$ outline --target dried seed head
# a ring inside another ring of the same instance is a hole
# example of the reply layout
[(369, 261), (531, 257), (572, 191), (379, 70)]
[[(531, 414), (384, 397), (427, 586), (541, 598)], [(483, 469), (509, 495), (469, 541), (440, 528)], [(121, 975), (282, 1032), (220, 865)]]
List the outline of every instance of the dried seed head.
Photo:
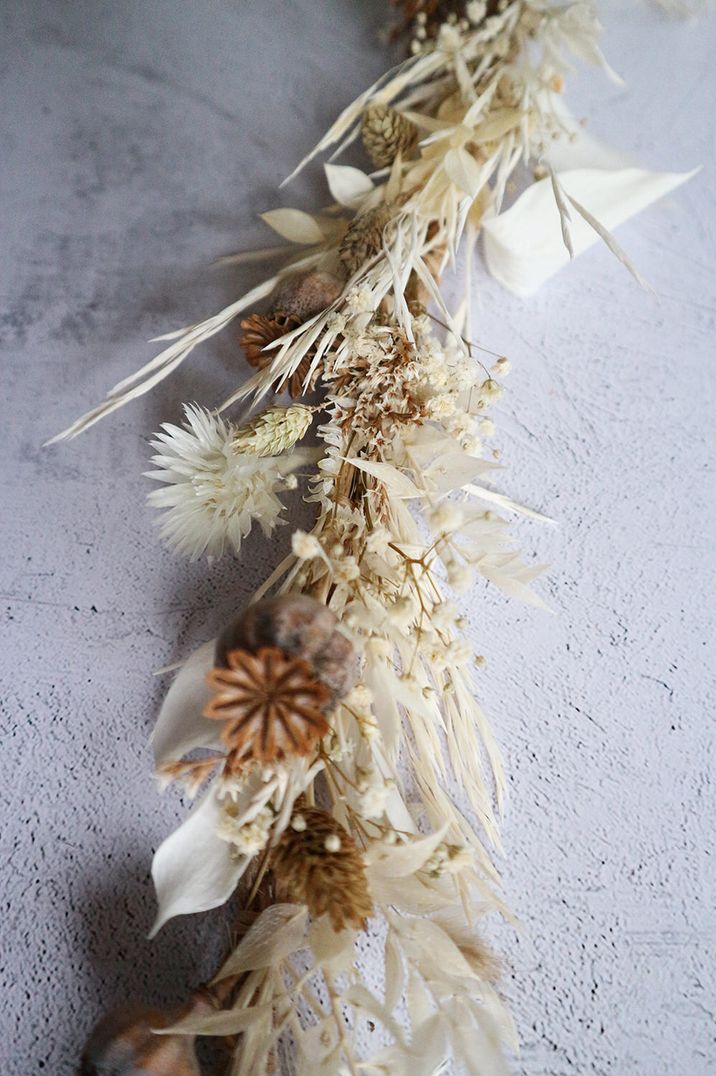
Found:
[(380, 104), (372, 104), (366, 110), (363, 117), (361, 132), (362, 140), (367, 153), (374, 165), (379, 168), (391, 165), (399, 153), (404, 157), (410, 154), (415, 147), (418, 137), (418, 128), (400, 112), (388, 105)]
[[(188, 1015), (187, 1010), (171, 1013), (145, 1006), (135, 1005), (114, 1010), (102, 1018), (94, 1027), (83, 1050), (79, 1072), (80, 1076), (202, 1076), (194, 1047), (194, 1035), (173, 1035), (161, 1036), (154, 1034), (154, 1029), (168, 1027), (181, 1017)], [(190, 1007), (191, 1011), (211, 1011), (212, 1007), (206, 1000), (196, 1000)]]
[(309, 664), (301, 659), (288, 656), (277, 648), (265, 647), (253, 654), (242, 650), (231, 650), (226, 655), (226, 665), (215, 668), (207, 674), (207, 681), (214, 694), (202, 713), (209, 719), (224, 721), (220, 737), (228, 750), (229, 769), (251, 758), (268, 763), (281, 760), (289, 756), (309, 754), (317, 743), (330, 729), (324, 713), (331, 698), (330, 688), (316, 679)]
[(313, 917), (328, 914), (334, 930), (339, 931), (348, 925), (364, 929), (366, 919), (372, 914), (372, 905), (362, 857), (355, 843), (347, 831), (327, 812), (317, 808), (307, 809), (303, 806), (299, 812), (305, 823), (304, 828), (288, 827), (275, 850), (272, 864), (278, 887), (289, 901), (306, 904)]
[(379, 252), (383, 245), (383, 232), (394, 215), (395, 209), (391, 203), (384, 203), (356, 217), (351, 223), (342, 241), (339, 252), (341, 258), (351, 276)]
[(276, 647), (288, 656), (299, 658), (308, 663), (316, 679), (330, 689), (332, 707), (349, 692), (356, 680), (356, 660), (352, 644), (338, 629), (336, 616), (325, 606), (306, 595), (286, 595), (263, 600), (248, 607), (240, 617), (226, 628), (217, 641), (215, 662), (217, 666), (227, 665), (227, 655), (232, 650), (239, 649), (255, 653), (262, 647)]
[[(239, 342), (245, 353), (248, 362), (257, 369), (263, 369), (270, 365), (276, 354), (275, 350), (264, 350), (268, 345), (299, 326), (302, 322), (296, 317), (276, 311), (265, 314), (253, 314), (239, 323), (243, 332)], [(311, 391), (318, 379), (320, 371), (316, 371), (307, 385), (305, 383), (309, 373), (314, 349), (310, 349), (288, 380), (287, 387), (292, 398), (300, 397), (304, 391)], [(274, 388), (279, 387), (277, 378)]]
[(316, 270), (305, 274), (298, 274), (287, 278), (278, 289), (273, 300), (274, 309), (281, 312), (284, 316), (296, 318), (301, 323), (323, 311), (339, 297), (343, 289), (343, 282), (331, 273)]
[(240, 452), (247, 452), (261, 457), (278, 455), (292, 447), (296, 442), (302, 439), (311, 423), (313, 416), (312, 409), (299, 404), (287, 407), (271, 407), (257, 414), (249, 423), (237, 430), (233, 443), (234, 449)]
[(299, 319), (287, 314), (274, 312), (263, 315), (259, 314), (253, 314), (239, 323), (243, 332), (239, 342), (245, 352), (248, 363), (258, 369), (262, 369), (271, 362), (275, 355), (275, 351), (266, 352), (263, 349), (287, 333), (298, 327), (301, 323)]

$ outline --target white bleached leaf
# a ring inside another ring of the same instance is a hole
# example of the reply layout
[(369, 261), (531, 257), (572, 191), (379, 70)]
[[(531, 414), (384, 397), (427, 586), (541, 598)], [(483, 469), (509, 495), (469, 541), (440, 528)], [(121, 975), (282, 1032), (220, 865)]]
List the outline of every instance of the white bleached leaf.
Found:
[(355, 457), (345, 459), (352, 466), (377, 478), (391, 493), (400, 498), (422, 497), (422, 493), (407, 475), (403, 473), (391, 464), (384, 462), (367, 460)]
[(182, 666), (172, 683), (161, 707), (151, 739), (156, 766), (171, 760), (180, 758), (196, 748), (217, 749), (221, 747), (219, 723), (202, 717), (202, 711), (211, 696), (205, 677), (213, 665), (215, 641), (211, 640), (199, 647)]
[(444, 159), (444, 165), (445, 171), (453, 184), (464, 194), (474, 199), (483, 183), (483, 175), (482, 170), (473, 157), (463, 148), (453, 148), (448, 151)]
[(348, 970), (352, 965), (354, 957), (355, 931), (348, 929), (336, 932), (327, 916), (323, 915), (313, 922), (310, 929), (308, 940), (310, 948), (318, 964), (329, 966), (333, 973)]
[(228, 843), (216, 835), (222, 812), (221, 804), (212, 785), (203, 799), (192, 811), (182, 825), (164, 841), (155, 854), (152, 867), (152, 875), (160, 908), (149, 937), (155, 936), (164, 923), (177, 915), (210, 910), (223, 904), (232, 893), (250, 861), (249, 857), (233, 858)]
[(324, 167), (329, 188), (332, 196), (341, 205), (356, 210), (375, 187), (370, 177), (359, 169), (354, 167), (327, 163)]
[(289, 904), (275, 904), (264, 910), (223, 965), (220, 974), (220, 979), (247, 971), (271, 966), (304, 946), (308, 913), (304, 906)]
[(170, 1027), (157, 1029), (154, 1034), (165, 1035), (174, 1035), (178, 1034), (220, 1036), (243, 1033), (259, 1020), (264, 1020), (272, 1014), (273, 1007), (270, 1003), (250, 1007), (199, 1015), (190, 1015)]
[[(530, 186), (506, 212), (484, 222), (483, 229), (484, 252), (489, 270), (496, 279), (516, 295), (529, 296), (570, 260), (561, 235), (560, 214), (556, 205), (550, 177)], [(696, 173), (656, 173), (637, 168), (626, 168), (613, 171), (601, 169), (577, 169), (564, 172), (558, 176), (559, 183), (580, 215), (572, 214), (569, 228), (575, 256), (592, 246), (599, 237), (593, 223), (585, 219), (584, 210), (604, 229), (611, 230), (690, 179)]]
[(312, 245), (322, 243), (324, 236), (320, 226), (313, 216), (303, 211), (293, 208), (281, 208), (260, 214), (262, 218), (275, 232), (291, 242), (304, 245)]

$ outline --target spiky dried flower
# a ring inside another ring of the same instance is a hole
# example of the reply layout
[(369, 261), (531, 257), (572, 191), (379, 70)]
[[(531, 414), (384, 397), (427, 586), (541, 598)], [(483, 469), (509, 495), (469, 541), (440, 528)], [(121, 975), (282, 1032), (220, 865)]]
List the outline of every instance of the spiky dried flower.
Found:
[(415, 124), (404, 115), (389, 105), (383, 104), (372, 104), (365, 110), (361, 128), (361, 135), (364, 147), (373, 164), (378, 168), (390, 166), (398, 155), (407, 156), (415, 147), (418, 136), (418, 130)]
[(303, 405), (294, 405), (287, 407), (270, 407), (256, 415), (251, 421), (237, 430), (233, 444), (237, 451), (251, 453), (259, 457), (278, 455), (287, 450), (303, 438), (313, 418), (313, 410)]
[[(239, 341), (250, 365), (260, 370), (268, 367), (277, 353), (273, 350), (263, 350), (269, 345), (287, 333), (300, 326), (301, 320), (295, 316), (274, 311), (266, 314), (253, 314), (239, 323), (243, 333)], [(292, 399), (302, 395), (305, 390), (305, 382), (310, 370), (312, 354), (309, 352), (289, 378), (287, 386)], [(309, 391), (314, 387), (317, 377), (316, 373), (307, 387)]]
[(284, 833), (275, 850), (272, 865), (279, 886), (290, 901), (306, 904), (312, 916), (316, 917), (327, 914), (335, 931), (340, 931), (348, 925), (364, 929), (366, 920), (372, 913), (372, 904), (362, 855), (350, 834), (327, 812), (318, 808), (301, 808)]
[(197, 405), (184, 405), (185, 421), (182, 427), (166, 423), (151, 445), (157, 452), (150, 461), (158, 468), (146, 475), (166, 485), (151, 492), (146, 500), (154, 506), (166, 510), (160, 520), (161, 535), (170, 546), (196, 560), (203, 554), (219, 557), (229, 548), (237, 553), (254, 522), (258, 522), (265, 535), (269, 535), (277, 524), (284, 505), (276, 494), (287, 487), (287, 478), (302, 461), (297, 453), (283, 457), (259, 458), (256, 454), (237, 451), (233, 443), (237, 428)]
[(307, 662), (287, 655), (276, 647), (264, 647), (253, 654), (243, 650), (232, 650), (226, 656), (226, 665), (214, 668), (207, 674), (207, 683), (215, 693), (203, 711), (205, 717), (225, 722), (220, 736), (228, 751), (227, 765), (232, 768), (251, 758), (264, 762), (280, 761), (288, 756), (307, 755), (329, 730), (325, 712), (331, 696), (330, 689), (318, 680)]
[(379, 252), (383, 245), (383, 232), (394, 215), (396, 209), (390, 202), (382, 204), (359, 215), (352, 221), (344, 237), (339, 250), (340, 257), (351, 276)]

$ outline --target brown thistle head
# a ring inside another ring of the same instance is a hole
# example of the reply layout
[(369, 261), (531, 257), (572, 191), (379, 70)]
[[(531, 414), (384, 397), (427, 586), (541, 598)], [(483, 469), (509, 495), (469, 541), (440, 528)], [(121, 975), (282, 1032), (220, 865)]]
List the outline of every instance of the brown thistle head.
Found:
[(362, 855), (348, 831), (327, 812), (318, 808), (301, 808), (293, 817), (291, 824), (282, 836), (273, 854), (272, 866), (279, 889), (289, 901), (306, 904), (312, 917), (328, 914), (334, 930), (340, 931), (348, 925), (364, 929), (366, 919), (372, 914), (372, 905)]

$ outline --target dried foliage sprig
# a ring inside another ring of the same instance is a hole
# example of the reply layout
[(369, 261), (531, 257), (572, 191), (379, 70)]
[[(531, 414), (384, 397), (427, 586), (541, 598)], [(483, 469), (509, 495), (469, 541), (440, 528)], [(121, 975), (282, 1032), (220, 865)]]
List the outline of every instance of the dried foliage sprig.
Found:
[[(275, 1072), (278, 1045), (290, 1040), (298, 1074), (433, 1072), (450, 1058), (459, 1071), (499, 1076), (516, 1035), (494, 986), (495, 961), (474, 932), (478, 919), (503, 906), (489, 848), (497, 847), (503, 776), (499, 752), (473, 690), (475, 659), (459, 612), (445, 590), (463, 591), (482, 579), (524, 602), (543, 604), (530, 585), (541, 569), (521, 560), (509, 530), (515, 512), (542, 519), (492, 487), (499, 452), (488, 447), (510, 362), (474, 343), (469, 264), (480, 230), (491, 270), (516, 291), (528, 291), (598, 235), (637, 274), (607, 229), (684, 179), (631, 168), (570, 167), (570, 154), (596, 154), (561, 102), (573, 59), (599, 64), (613, 78), (599, 48), (600, 27), (589, 2), (401, 0), (403, 27), (410, 32), (410, 57), (349, 105), (307, 159), (360, 138), (374, 172), (329, 163), (325, 170), (333, 202), (321, 215), (280, 208), (263, 218), (289, 244), (278, 272), (214, 317), (164, 338), (169, 347), (65, 432), (69, 438), (158, 383), (202, 342), (242, 315), (240, 345), (253, 371), (219, 409), (249, 401), (260, 409), (240, 427), (192, 403), (182, 426), (165, 425), (154, 441), (151, 503), (163, 510), (161, 533), (174, 548), (193, 557), (238, 553), (254, 522), (268, 535), (281, 520), (281, 493), (303, 478), (305, 499), (316, 507), (313, 529), (293, 532), (291, 549), (238, 620), (187, 660), (169, 690), (153, 736), (158, 776), (203, 795), (184, 823), (158, 849), (152, 870), (160, 906), (155, 931), (174, 915), (217, 907), (247, 880), (246, 927), (216, 978), (213, 1008), (194, 1006), (171, 1025), (156, 1028), (174, 1047), (199, 1035), (228, 1037), (233, 1076)], [(355, 934), (379, 918), (384, 942), (383, 988), (370, 990), (355, 956)], [(466, 237), (468, 282), (458, 310), (450, 310), (438, 285)], [(505, 213), (502, 205), (520, 164), (531, 167), (535, 180)], [(320, 403), (265, 406), (266, 398), (286, 389), (296, 401), (319, 387)], [(365, 1023), (381, 1024), (379, 1049), (366, 1048)], [(313, 422), (318, 447), (301, 444)]]

